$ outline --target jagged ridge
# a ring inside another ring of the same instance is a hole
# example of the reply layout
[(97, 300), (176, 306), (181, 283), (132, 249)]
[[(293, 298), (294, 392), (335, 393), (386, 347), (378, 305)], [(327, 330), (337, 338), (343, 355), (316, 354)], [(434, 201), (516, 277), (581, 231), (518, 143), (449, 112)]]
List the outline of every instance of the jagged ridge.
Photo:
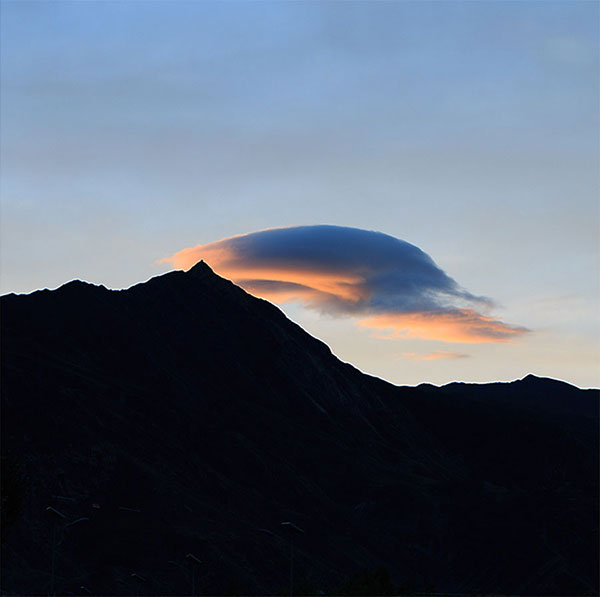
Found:
[(417, 590), (433, 585), (444, 591), (546, 594), (580, 593), (597, 590), (597, 528), (598, 440), (598, 393), (532, 377), (510, 384), (395, 387), (339, 361), (325, 344), (307, 334), (273, 305), (250, 296), (200, 263), (188, 272), (172, 272), (119, 292), (77, 281), (55, 290), (3, 297), (3, 454), (23, 480), (23, 511), (3, 534), (3, 588), (10, 594), (37, 594), (48, 590), (52, 525), (44, 507), (57, 506), (70, 520), (87, 516), (91, 520), (65, 531), (56, 556), (56, 589), (73, 592), (83, 584), (98, 594), (130, 594), (136, 589), (131, 572), (145, 576), (147, 594), (189, 594), (189, 578), (168, 561), (184, 564), (185, 553), (197, 553), (205, 564), (197, 580), (206, 594), (221, 594), (233, 579), (242, 593), (279, 594), (287, 587), (288, 546), (279, 522), (291, 519), (307, 531), (297, 542), (296, 579), (312, 590), (329, 590), (362, 568), (387, 567), (397, 585), (410, 580)]

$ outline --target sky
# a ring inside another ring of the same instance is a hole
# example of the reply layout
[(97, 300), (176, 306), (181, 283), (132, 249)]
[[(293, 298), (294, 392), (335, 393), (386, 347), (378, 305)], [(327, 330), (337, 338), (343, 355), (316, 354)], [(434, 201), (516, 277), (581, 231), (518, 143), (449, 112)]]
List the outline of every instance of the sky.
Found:
[[(0, 82), (1, 202), (0, 285), (2, 293), (54, 288), (74, 278), (121, 289), (185, 264), (174, 258), (184, 250), (217, 245), (237, 259), (212, 259), (215, 271), (278, 303), (285, 313), (359, 369), (398, 384), (509, 380), (531, 373), (565, 380), (582, 387), (600, 386), (599, 46), (597, 2), (475, 2), (187, 2), (172, 1), (38, 2), (6, 0), (0, 5)], [(284, 228), (275, 236), (255, 233)], [(312, 246), (308, 255), (297, 247)]]

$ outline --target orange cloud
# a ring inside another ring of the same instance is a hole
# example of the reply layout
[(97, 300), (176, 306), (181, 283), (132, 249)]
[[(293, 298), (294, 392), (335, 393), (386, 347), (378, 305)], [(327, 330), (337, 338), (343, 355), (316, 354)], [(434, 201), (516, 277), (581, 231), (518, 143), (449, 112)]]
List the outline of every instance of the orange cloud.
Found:
[[(370, 292), (364, 284), (364, 279), (359, 273), (339, 272), (330, 268), (320, 271), (300, 266), (293, 267), (276, 263), (252, 263), (245, 259), (242, 253), (234, 247), (223, 245), (223, 240), (217, 242), (184, 249), (167, 258), (161, 259), (158, 263), (170, 262), (177, 268), (188, 270), (201, 259), (207, 263), (221, 275), (231, 280), (256, 296), (275, 302), (282, 303), (298, 300), (305, 300), (314, 305), (319, 305), (327, 298), (355, 303), (369, 298)], [(231, 238), (242, 238), (241, 236)]]
[[(219, 274), (226, 277), (256, 296), (278, 303), (294, 301), (337, 315), (364, 317), (358, 324), (381, 332), (380, 338), (419, 338), (449, 342), (474, 343), (509, 342), (528, 332), (525, 328), (513, 326), (480, 313), (478, 309), (488, 310), (492, 305), (492, 300), (469, 293), (437, 266), (433, 260), (419, 248), (405, 241), (377, 232), (344, 227), (323, 225), (271, 229), (223, 239), (219, 241), (184, 249), (160, 261), (181, 269), (189, 269), (202, 259)], [(431, 353), (428, 358), (458, 358), (450, 353)]]
[(468, 358), (470, 355), (463, 353), (450, 352), (442, 351), (435, 351), (430, 353), (425, 354), (409, 353), (402, 353), (402, 357), (415, 361), (430, 361), (437, 360)]
[[(226, 245), (222, 244), (226, 239), (219, 241), (203, 245), (186, 248), (169, 257), (161, 259), (156, 263), (170, 263), (177, 269), (188, 270), (201, 260), (203, 260), (216, 270), (221, 266), (236, 262), (236, 253), (234, 249)], [(231, 237), (232, 239), (239, 237)]]
[(284, 302), (312, 297), (317, 302), (318, 296), (322, 294), (337, 298), (344, 301), (355, 302), (368, 298), (369, 292), (362, 284), (363, 280), (357, 275), (331, 271), (321, 272), (298, 269), (290, 269), (274, 267), (266, 267), (260, 268), (255, 267), (247, 269), (221, 268), (219, 272), (256, 295), (269, 300), (278, 300)]
[(297, 281), (292, 281), (285, 271), (275, 270), (255, 272), (261, 275), (257, 278), (250, 279), (224, 274), (230, 279), (255, 296), (277, 303), (283, 303), (295, 301), (307, 302), (311, 306), (316, 307), (327, 302), (342, 300), (346, 303), (357, 303), (367, 297), (367, 292), (359, 287), (353, 285), (345, 278), (332, 275), (330, 279), (323, 275), (313, 275), (309, 272), (304, 275), (298, 276)]
[(383, 313), (375, 314), (358, 322), (360, 326), (387, 331), (388, 336), (380, 336), (388, 339), (401, 338), (416, 338), (473, 344), (499, 342), (509, 342), (529, 331), (525, 328), (512, 326), (503, 322), (480, 314), (473, 310), (465, 309), (454, 309), (452, 310), (439, 310), (427, 312), (403, 313)]

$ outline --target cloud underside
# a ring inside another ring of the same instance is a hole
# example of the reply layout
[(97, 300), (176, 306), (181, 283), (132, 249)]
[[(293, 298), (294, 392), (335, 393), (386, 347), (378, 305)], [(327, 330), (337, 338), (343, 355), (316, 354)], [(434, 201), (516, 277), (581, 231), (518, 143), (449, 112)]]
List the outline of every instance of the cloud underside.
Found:
[(172, 263), (175, 268), (188, 269), (202, 259), (218, 273), (230, 279), (252, 294), (279, 304), (294, 301), (329, 314), (352, 316), (359, 325), (376, 330), (379, 337), (392, 338), (418, 338), (448, 342), (473, 343), (509, 342), (528, 332), (525, 328), (509, 325), (487, 314), (493, 305), (490, 299), (473, 295), (461, 287), (435, 264), (431, 258), (417, 247), (399, 239), (381, 233), (336, 226), (304, 226), (266, 230), (185, 249), (160, 261)]

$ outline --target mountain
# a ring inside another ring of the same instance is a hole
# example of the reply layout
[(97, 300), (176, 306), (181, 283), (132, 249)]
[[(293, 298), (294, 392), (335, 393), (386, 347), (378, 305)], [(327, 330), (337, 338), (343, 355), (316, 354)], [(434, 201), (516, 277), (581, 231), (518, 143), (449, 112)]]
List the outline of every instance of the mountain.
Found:
[[(349, 594), (439, 591), (465, 594), (578, 595), (598, 593), (598, 392), (532, 376), (510, 383), (396, 387), (338, 360), (325, 344), (306, 333), (269, 302), (252, 297), (201, 262), (188, 272), (174, 271), (120, 292), (74, 280), (56, 290), (2, 296), (2, 458), (3, 470), (2, 595), (77, 594), (115, 595), (280, 594), (290, 591), (290, 571), (295, 594)], [(292, 522), (304, 532), (293, 533), (283, 522)]]

